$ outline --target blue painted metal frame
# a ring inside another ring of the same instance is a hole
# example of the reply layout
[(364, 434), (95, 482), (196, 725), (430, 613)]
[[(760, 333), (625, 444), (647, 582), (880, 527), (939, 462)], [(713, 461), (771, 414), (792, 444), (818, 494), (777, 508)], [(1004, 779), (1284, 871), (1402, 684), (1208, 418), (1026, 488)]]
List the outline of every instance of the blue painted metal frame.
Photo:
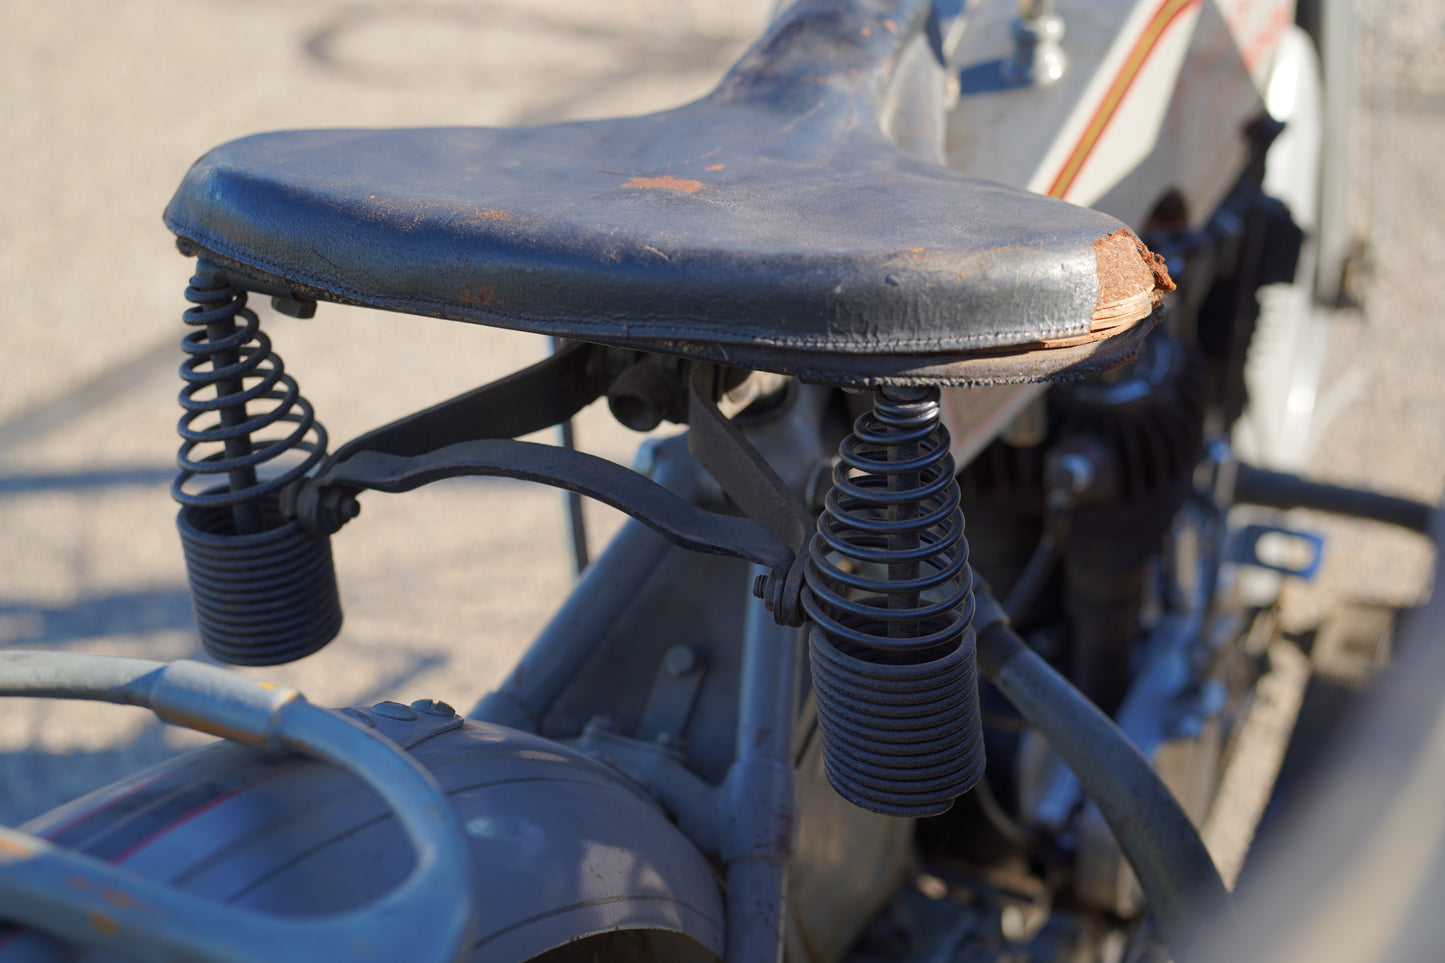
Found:
[(279, 752), (297, 752), (335, 764), (365, 783), (389, 805), (414, 846), (416, 862), (408, 876), (386, 896), (348, 912), (299, 920), (266, 915), (202, 899), (16, 830), (0, 827), (0, 901), (6, 919), (58, 935), (71, 943), (155, 961), (311, 961), (344, 957), (355, 961), (455, 961), (468, 946), (476, 924), (473, 876), (461, 825), (431, 775), (386, 738), (341, 714), (310, 705), (299, 693), (195, 662), (160, 663), (131, 659), (66, 653), (0, 652), (0, 695), (77, 699), (149, 707), (164, 721)]

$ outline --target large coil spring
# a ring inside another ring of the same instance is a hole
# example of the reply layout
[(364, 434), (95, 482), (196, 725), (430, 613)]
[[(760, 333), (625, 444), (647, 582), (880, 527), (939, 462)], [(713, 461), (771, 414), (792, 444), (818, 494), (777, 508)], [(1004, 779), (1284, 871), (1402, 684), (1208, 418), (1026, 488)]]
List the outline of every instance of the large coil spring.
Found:
[(182, 507), (178, 518), (202, 643), (214, 657), (234, 664), (263, 665), (291, 661), (323, 647), (340, 630), (341, 614), (328, 537), (307, 532), (280, 515), (279, 490), (308, 473), (325, 455), (326, 433), (261, 330), (256, 313), (246, 306), (246, 297), (203, 264), (185, 293), (193, 305), (182, 317), (194, 329), (181, 342), (188, 357), (182, 366), (179, 473), (171, 490)]
[(876, 394), (872, 411), (860, 417), (844, 442), (806, 564), (802, 605), (817, 626), (810, 639), (810, 658), (826, 772), (839, 794), (865, 809), (904, 817), (942, 813), (982, 775), (984, 759), (976, 683), (972, 580), (948, 434), (940, 422), (938, 389), (886, 389)]

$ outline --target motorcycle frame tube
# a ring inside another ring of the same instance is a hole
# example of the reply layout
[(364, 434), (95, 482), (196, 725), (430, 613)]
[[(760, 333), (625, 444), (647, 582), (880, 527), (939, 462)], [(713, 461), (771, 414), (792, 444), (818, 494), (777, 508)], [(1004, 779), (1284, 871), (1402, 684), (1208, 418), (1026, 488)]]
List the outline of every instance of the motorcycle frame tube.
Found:
[[(539, 722), (629, 604), (671, 546), (667, 539), (636, 519), (629, 519), (599, 557), (592, 562), (566, 601), (526, 651), (503, 683), (474, 707), (468, 717), (535, 733)], [(640, 453), (640, 459), (652, 458), (651, 478), (663, 487), (689, 501), (698, 501), (699, 468), (687, 452), (685, 436), (680, 435), (651, 445)]]
[[(718, 842), (725, 869), (727, 920), (726, 958), (729, 963), (781, 962), (786, 933), (788, 869), (793, 853), (796, 782), (792, 758), (802, 645), (801, 629), (777, 625), (761, 600), (748, 597), (734, 760), (718, 793), (686, 797), (704, 800), (679, 815), (679, 826), (707, 829), (695, 843)], [(477, 704), (470, 717), (535, 732), (540, 721), (667, 553), (669, 542), (641, 523), (630, 519), (601, 556), (592, 564), (562, 608), (533, 643), (504, 683)], [(694, 502), (699, 497), (700, 472), (686, 449), (686, 437), (678, 436), (652, 446), (654, 481)], [(633, 774), (645, 784), (653, 782), (641, 773)], [(754, 576), (766, 570), (754, 566)]]
[(1029, 648), (1009, 626), (997, 604), (986, 591), (977, 591), (978, 663), (984, 674), (1038, 731), (1077, 777), (1113, 832), (1141, 884), (1168, 947), (1180, 963), (1197, 961), (1199, 919), (1230, 919), (1233, 914), (1229, 893), (1200, 837), (1179, 804), (1145, 758), (1117, 726), (1052, 667)]
[[(748, 603), (735, 756), (722, 795), (728, 829), (725, 842), (727, 927), (727, 963), (782, 963), (787, 915), (788, 868), (793, 852), (796, 780), (792, 761), (803, 629), (778, 625), (760, 599), (752, 598)], [(765, 574), (764, 568), (754, 565), (753, 575)]]

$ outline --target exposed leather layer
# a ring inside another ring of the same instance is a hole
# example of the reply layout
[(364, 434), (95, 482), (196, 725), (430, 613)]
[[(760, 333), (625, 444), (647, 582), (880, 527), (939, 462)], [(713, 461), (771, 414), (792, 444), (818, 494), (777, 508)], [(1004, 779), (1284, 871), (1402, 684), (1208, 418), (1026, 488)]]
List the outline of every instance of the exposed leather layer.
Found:
[(805, 2), (774, 25), (706, 99), (652, 116), (519, 129), (468, 128), (278, 132), (241, 139), (212, 151), (193, 165), (165, 214), (172, 231), (223, 265), (310, 296), (780, 371), (837, 383), (1009, 381), (1104, 367), (1136, 342), (1158, 296), (1155, 260), (1117, 220), (1058, 201), (969, 178), (901, 153), (882, 135), (874, 108), (904, 42), (921, 29), (927, 3)]

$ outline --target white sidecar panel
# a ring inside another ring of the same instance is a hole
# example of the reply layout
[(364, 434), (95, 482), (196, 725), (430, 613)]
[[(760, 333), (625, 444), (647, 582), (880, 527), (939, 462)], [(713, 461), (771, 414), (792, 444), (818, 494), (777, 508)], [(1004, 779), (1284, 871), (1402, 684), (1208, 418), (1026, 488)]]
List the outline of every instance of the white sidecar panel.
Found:
[[(659, 930), (683, 934), (714, 955), (722, 955), (724, 915), (720, 890), (710, 865), (654, 804), (614, 771), (551, 740), (488, 724), (470, 722), (425, 738), (410, 750), (444, 788), (467, 832), (476, 866), (480, 927), (469, 959), (491, 963), (519, 962), (575, 939), (618, 930)], [(403, 834), (377, 797), (336, 769), (296, 757), (269, 757), (234, 745), (220, 744), (194, 752), (78, 801), (29, 824), (27, 831), (222, 902), (292, 917), (322, 914), (360, 905), (390, 890), (410, 869), (413, 857)], [(39, 935), (0, 926), (0, 962), (71, 959), (72, 949)], [(438, 728), (424, 716), (411, 723), (376, 718), (382, 732), (406, 746), (408, 726)]]

